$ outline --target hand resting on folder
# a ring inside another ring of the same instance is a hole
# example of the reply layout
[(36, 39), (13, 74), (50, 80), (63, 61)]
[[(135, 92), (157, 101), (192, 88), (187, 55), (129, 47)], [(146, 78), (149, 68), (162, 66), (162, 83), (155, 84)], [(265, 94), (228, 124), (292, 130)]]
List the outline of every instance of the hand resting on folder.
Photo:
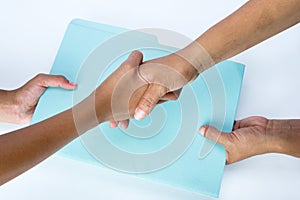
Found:
[(18, 124), (29, 123), (31, 119), (40, 97), (47, 87), (60, 87), (66, 89), (72, 89), (76, 88), (76, 84), (68, 81), (65, 77), (58, 75), (39, 74), (36, 76), (21, 87), (15, 90), (9, 91), (0, 90), (0, 100), (1, 98), (0, 107), (0, 121)]
[[(142, 62), (142, 55), (139, 51), (134, 51), (125, 62), (102, 83), (94, 92), (81, 102), (72, 108), (41, 122), (6, 134), (0, 135), (0, 186), (10, 180), (39, 163), (82, 134), (92, 128), (105, 121), (114, 120), (121, 120), (132, 116), (137, 103), (147, 86), (137, 75), (136, 70), (137, 66)], [(1, 120), (8, 119), (7, 121), (18, 123), (22, 122), (26, 122), (30, 119), (35, 108), (36, 103), (46, 87), (51, 86), (58, 86), (67, 89), (75, 89), (76, 83), (70, 83), (68, 80), (61, 76), (39, 75), (19, 89), (12, 91), (2, 91), (3, 98), (0, 101), (0, 106)], [(125, 107), (116, 106), (115, 110), (111, 106), (112, 98), (116, 89), (119, 92), (114, 97), (118, 99), (118, 105), (125, 105)], [(133, 81), (131, 86), (140, 85), (139, 88), (130, 88), (128, 84), (123, 82), (129, 80)], [(130, 99), (129, 104), (125, 97), (129, 92), (133, 92)], [(78, 113), (76, 123), (74, 119), (74, 111)], [(20, 98), (15, 99), (16, 94), (20, 93)], [(27, 108), (26, 112), (23, 108)], [(80, 128), (77, 127), (80, 123)]]
[(282, 153), (300, 158), (300, 120), (281, 120), (267, 119), (263, 117), (258, 117), (249, 117), (235, 122), (232, 132), (230, 134), (219, 131), (213, 127), (208, 126), (204, 126), (199, 129), (200, 134), (223, 145), (226, 150), (226, 160), (227, 164), (233, 163), (249, 157), (266, 153)]

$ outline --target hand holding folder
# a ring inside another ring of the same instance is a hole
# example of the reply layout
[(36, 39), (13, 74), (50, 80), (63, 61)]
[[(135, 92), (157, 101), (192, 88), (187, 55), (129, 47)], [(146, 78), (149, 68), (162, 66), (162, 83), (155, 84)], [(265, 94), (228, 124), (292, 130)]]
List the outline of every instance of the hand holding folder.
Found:
[[(137, 176), (173, 186), (179, 188), (211, 196), (217, 197), (219, 193), (225, 161), (225, 150), (221, 145), (212, 143), (197, 133), (200, 126), (207, 124), (212, 125), (225, 132), (231, 131), (235, 115), (244, 69), (243, 65), (229, 61), (224, 61), (201, 74), (194, 82), (184, 88), (178, 101), (168, 102), (157, 106), (150, 115), (143, 121), (132, 120), (128, 130), (110, 129), (108, 124), (104, 123), (88, 131), (79, 138), (73, 141), (57, 153), (67, 157), (100, 166), (105, 166), (126, 173), (132, 173)], [(41, 98), (32, 120), (32, 124), (41, 121), (65, 110), (80, 102), (89, 95), (128, 57), (128, 53), (136, 49), (140, 50), (145, 56), (144, 60), (160, 57), (176, 51), (176, 48), (167, 46), (159, 43), (155, 36), (143, 33), (127, 34), (128, 30), (122, 28), (80, 20), (73, 20), (67, 30), (50, 73), (63, 75), (72, 81), (78, 83), (78, 88), (74, 91), (65, 91), (55, 88), (48, 88)], [(117, 42), (119, 46), (113, 46)]]

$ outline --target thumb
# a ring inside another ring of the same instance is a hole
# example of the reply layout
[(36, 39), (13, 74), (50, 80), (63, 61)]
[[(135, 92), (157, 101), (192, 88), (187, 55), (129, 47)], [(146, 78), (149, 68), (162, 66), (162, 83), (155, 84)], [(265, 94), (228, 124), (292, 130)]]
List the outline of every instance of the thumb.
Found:
[(66, 77), (59, 75), (58, 75), (39, 74), (31, 81), (31, 82), (42, 87), (60, 87), (66, 89), (73, 89), (77, 86), (76, 83), (70, 82)]
[(123, 74), (125, 69), (126, 73), (127, 71), (137, 67), (138, 66), (142, 63), (143, 59), (143, 54), (139, 51), (136, 50), (132, 52), (131, 53), (128, 57), (121, 65), (117, 70), (118, 72), (118, 70), (122, 71)]
[(222, 132), (211, 126), (210, 126), (204, 125), (206, 126), (202, 126), (199, 130), (199, 133), (203, 136), (210, 140), (214, 141), (226, 147), (226, 145), (225, 145), (228, 138), (227, 138), (229, 134)]
[(140, 120), (146, 117), (152, 110), (158, 102), (162, 96), (164, 96), (167, 92), (167, 88), (161, 85), (155, 84), (150, 84), (146, 91), (145, 91), (138, 104), (134, 115), (135, 119)]
[(132, 67), (136, 67), (141, 64), (143, 60), (143, 56), (142, 52), (138, 51), (139, 50), (134, 50), (129, 56), (125, 62), (125, 63), (127, 62), (131, 64), (132, 65), (134, 66)]

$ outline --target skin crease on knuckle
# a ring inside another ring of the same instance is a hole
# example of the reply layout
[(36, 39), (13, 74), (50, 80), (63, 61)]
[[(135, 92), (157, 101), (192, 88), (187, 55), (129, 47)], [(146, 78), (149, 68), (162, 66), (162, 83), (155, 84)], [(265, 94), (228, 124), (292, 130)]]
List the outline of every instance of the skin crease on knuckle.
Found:
[(145, 112), (149, 113), (151, 109), (155, 104), (155, 102), (154, 98), (153, 98), (150, 96), (143, 96), (142, 99), (142, 103), (143, 101), (142, 106), (145, 110), (146, 108)]
[(126, 62), (121, 65), (125, 68), (123, 69), (126, 70), (126, 71), (132, 69), (133, 67), (131, 63), (127, 62)]
[(34, 84), (37, 83), (37, 85), (44, 87), (48, 87), (46, 76), (48, 75), (44, 74), (41, 73), (39, 74), (33, 79), (32, 80), (32, 81)]
[(40, 73), (38, 74), (32, 79), (33, 81), (36, 80), (38, 82), (43, 81), (46, 75), (47, 74)]
[[(58, 79), (58, 83), (68, 83), (69, 82), (64, 76), (60, 75), (58, 75), (57, 78)], [(54, 76), (54, 78), (55, 78), (55, 77)]]

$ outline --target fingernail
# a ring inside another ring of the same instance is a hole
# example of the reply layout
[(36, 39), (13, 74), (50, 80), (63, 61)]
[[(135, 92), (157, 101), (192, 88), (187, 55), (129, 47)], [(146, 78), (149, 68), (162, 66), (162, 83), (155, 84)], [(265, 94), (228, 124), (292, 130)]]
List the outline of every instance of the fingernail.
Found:
[(138, 108), (137, 108), (135, 112), (134, 117), (136, 120), (141, 120), (146, 117), (146, 112), (145, 112), (142, 110)]
[(205, 130), (205, 129), (206, 128), (202, 127), (199, 129), (199, 133), (203, 136), (204, 136)]
[(69, 82), (69, 84), (73, 86), (77, 86), (77, 84), (73, 82)]
[(127, 128), (123, 123), (120, 123), (120, 127), (123, 131), (124, 130)]

